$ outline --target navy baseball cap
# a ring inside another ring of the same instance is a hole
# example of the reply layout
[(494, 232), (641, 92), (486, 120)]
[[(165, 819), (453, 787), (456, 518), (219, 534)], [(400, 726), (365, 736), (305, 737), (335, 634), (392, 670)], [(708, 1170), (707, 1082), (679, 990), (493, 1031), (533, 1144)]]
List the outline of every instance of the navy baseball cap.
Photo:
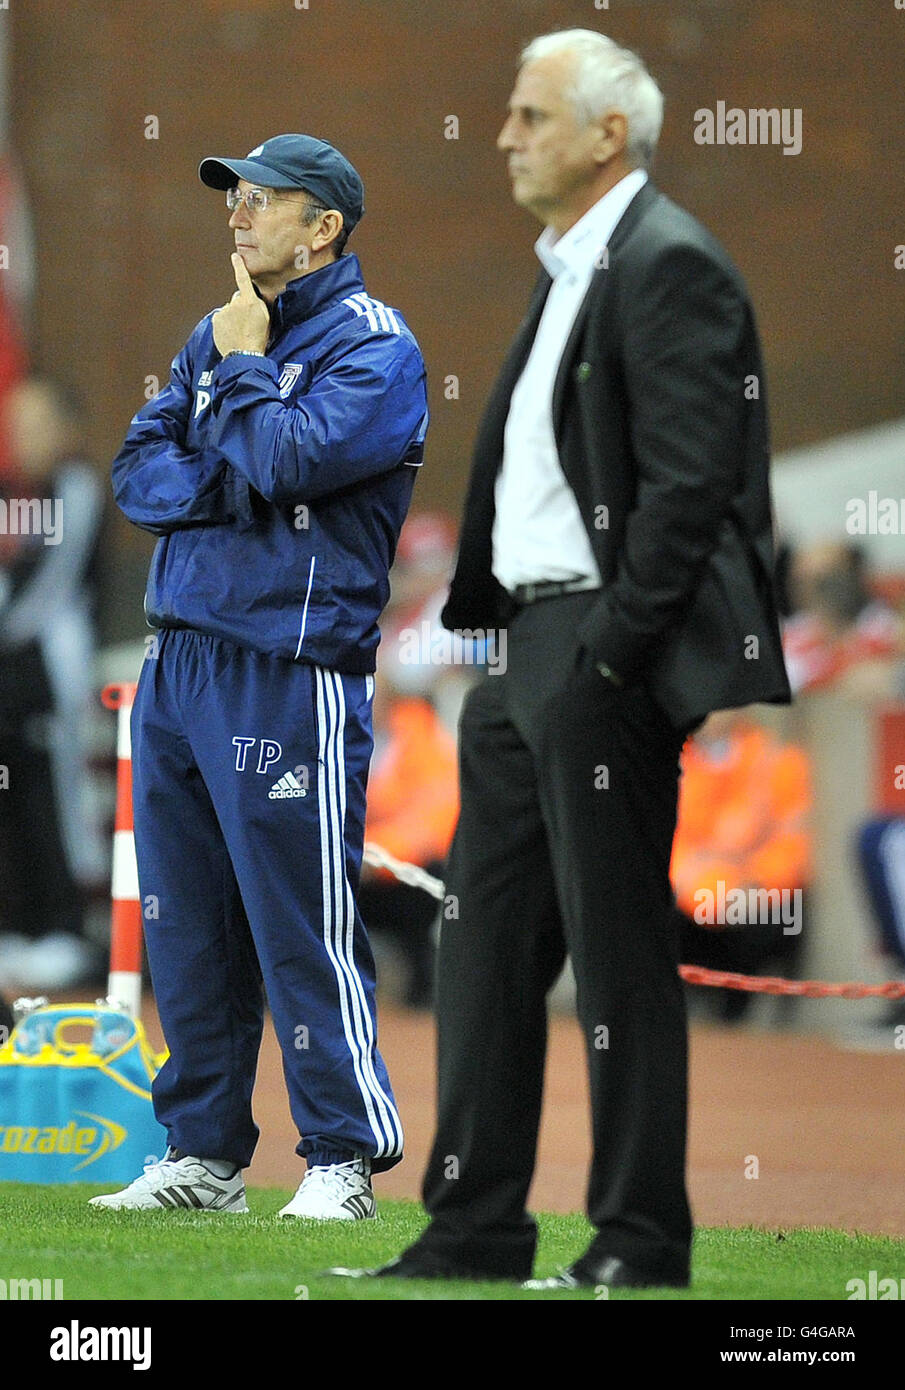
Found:
[(327, 206), (343, 213), (345, 231), (350, 232), (364, 214), (364, 193), (362, 180), (353, 165), (329, 143), (304, 134), (283, 134), (271, 138), (256, 147), (244, 159), (204, 158), (199, 165), (199, 177), (207, 186), (225, 191), (234, 186), (238, 179), (277, 189), (305, 189)]

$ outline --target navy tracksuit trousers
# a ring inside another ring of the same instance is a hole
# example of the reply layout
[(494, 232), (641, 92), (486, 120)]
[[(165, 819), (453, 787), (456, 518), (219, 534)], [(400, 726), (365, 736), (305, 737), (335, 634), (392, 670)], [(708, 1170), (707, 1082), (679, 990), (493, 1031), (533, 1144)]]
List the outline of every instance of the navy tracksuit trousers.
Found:
[(363, 846), (367, 773), (373, 745), (371, 717), (372, 676), (345, 674), (260, 653), (190, 630), (163, 630), (142, 669), (132, 717), (135, 837), (147, 949), (157, 1004), (170, 1056), (153, 1083), (154, 1107), (173, 1147), (197, 1156), (249, 1165), (258, 1137), (250, 1104), (263, 1023), (262, 980), (280, 1044), (290, 1104), (308, 1166), (368, 1154), (375, 1172), (394, 1166), (402, 1156), (402, 1130), (385, 1067), (377, 1048), (374, 962), (355, 899)]

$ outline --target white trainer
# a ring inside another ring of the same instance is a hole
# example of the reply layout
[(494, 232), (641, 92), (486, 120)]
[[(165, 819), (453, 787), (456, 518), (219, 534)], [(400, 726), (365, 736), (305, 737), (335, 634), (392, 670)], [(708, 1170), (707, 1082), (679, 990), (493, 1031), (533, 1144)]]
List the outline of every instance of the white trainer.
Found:
[(141, 1210), (186, 1209), (236, 1213), (248, 1213), (244, 1180), (240, 1169), (230, 1178), (218, 1178), (196, 1157), (188, 1156), (174, 1157), (173, 1149), (168, 1149), (163, 1160), (145, 1166), (143, 1174), (121, 1191), (91, 1198), (88, 1205), (115, 1210)]
[(345, 1163), (312, 1167), (308, 1171), (293, 1198), (279, 1213), (279, 1217), (294, 1217), (324, 1220), (352, 1220), (376, 1217), (376, 1202), (370, 1181), (370, 1160), (362, 1155)]

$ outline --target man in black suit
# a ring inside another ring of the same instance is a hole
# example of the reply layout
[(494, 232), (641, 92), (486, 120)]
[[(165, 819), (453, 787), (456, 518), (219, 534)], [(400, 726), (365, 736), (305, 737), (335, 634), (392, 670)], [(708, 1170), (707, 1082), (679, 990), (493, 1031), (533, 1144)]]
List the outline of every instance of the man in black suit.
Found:
[(456, 570), (442, 620), (448, 629), (507, 627), (507, 670), (481, 679), (464, 702), (460, 728), (461, 811), (445, 882), (459, 915), (442, 926), (438, 966), (439, 1118), (423, 1192), (431, 1223), (417, 1243), (377, 1275), (527, 1278), (532, 1268), (537, 1229), (525, 1206), (535, 1160), (546, 1038), (546, 994), (570, 952), (590, 1072), (593, 1146), (587, 1210), (597, 1234), (589, 1250), (551, 1285), (687, 1285), (692, 1227), (685, 1187), (687, 1035), (668, 878), (682, 742), (712, 709), (790, 699), (775, 610), (763, 369), (751, 307), (738, 271), (707, 231), (655, 189), (646, 173), (659, 134), (663, 97), (640, 60), (597, 33), (569, 31), (537, 40), (526, 49), (498, 146), (507, 154), (515, 199), (546, 225), (536, 249), (545, 269), (490, 400), (477, 442)]

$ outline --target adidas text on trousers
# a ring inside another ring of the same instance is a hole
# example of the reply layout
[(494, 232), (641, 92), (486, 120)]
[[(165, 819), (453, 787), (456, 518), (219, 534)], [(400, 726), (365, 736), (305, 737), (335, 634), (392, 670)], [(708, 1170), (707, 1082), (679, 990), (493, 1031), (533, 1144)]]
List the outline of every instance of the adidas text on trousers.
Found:
[(165, 629), (143, 666), (132, 716), (135, 838), (146, 941), (156, 1001), (170, 1056), (153, 1084), (155, 1110), (173, 1147), (202, 1158), (223, 1158), (247, 1167), (258, 1139), (250, 1103), (263, 1024), (262, 981), (281, 1048), (292, 1116), (302, 1137), (297, 1150), (312, 1165), (368, 1155), (374, 1172), (392, 1167), (402, 1158), (402, 1129), (384, 1063), (377, 1048), (374, 962), (356, 902), (364, 834), (366, 780), (373, 743), (371, 718), (372, 676), (345, 674), (261, 653), (193, 630)]

